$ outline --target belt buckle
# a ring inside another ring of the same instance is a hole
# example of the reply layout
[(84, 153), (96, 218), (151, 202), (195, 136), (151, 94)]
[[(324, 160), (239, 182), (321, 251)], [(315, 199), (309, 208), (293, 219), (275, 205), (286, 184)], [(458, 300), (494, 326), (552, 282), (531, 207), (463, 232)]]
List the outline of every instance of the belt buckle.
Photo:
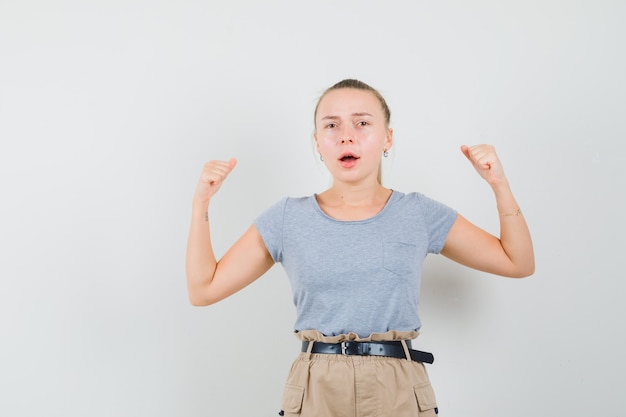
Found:
[(341, 351), (342, 355), (362, 355), (366, 356), (370, 354), (371, 347), (369, 343), (363, 342), (347, 341), (343, 341), (345, 342), (341, 342)]

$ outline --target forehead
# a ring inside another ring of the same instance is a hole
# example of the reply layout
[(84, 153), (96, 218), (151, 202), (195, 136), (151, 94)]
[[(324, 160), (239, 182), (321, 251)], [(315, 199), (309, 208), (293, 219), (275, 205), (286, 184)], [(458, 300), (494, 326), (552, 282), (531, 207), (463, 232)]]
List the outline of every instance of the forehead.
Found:
[(382, 106), (378, 98), (373, 92), (365, 90), (350, 88), (341, 88), (343, 89), (332, 90), (325, 94), (319, 104), (317, 117), (320, 118), (331, 115), (340, 116), (345, 114), (362, 113), (366, 112), (376, 116), (384, 116)]

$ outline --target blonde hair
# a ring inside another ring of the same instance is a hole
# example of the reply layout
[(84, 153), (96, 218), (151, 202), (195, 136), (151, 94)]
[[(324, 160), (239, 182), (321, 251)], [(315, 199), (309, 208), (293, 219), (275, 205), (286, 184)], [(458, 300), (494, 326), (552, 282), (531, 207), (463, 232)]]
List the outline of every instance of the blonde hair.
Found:
[(391, 116), (389, 108), (383, 96), (375, 89), (369, 85), (359, 80), (353, 79), (345, 79), (340, 81), (327, 89), (324, 92), (320, 97), (315, 108), (314, 117), (314, 126), (316, 119), (318, 108), (322, 99), (330, 92), (335, 90), (351, 88), (370, 92), (376, 96), (380, 103), (384, 113), (387, 126), (389, 125)]

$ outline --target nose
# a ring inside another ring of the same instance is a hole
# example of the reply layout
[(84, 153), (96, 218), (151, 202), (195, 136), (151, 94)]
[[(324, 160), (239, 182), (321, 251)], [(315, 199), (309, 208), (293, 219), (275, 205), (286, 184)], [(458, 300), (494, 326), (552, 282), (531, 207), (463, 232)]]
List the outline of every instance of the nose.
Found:
[(348, 126), (344, 126), (340, 133), (340, 135), (338, 139), (341, 144), (350, 143), (354, 143), (354, 135), (350, 127)]

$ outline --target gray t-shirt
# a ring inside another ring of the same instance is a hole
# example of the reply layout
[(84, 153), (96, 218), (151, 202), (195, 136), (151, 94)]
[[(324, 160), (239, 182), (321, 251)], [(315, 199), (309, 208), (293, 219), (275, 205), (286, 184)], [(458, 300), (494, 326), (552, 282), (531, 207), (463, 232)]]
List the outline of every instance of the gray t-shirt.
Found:
[(404, 194), (394, 190), (384, 209), (372, 218), (359, 221), (338, 221), (325, 214), (319, 206), (315, 196), (283, 199), (259, 216), (254, 223), (274, 261), (282, 264), (290, 281), (297, 313), (295, 331), (315, 329), (328, 337), (353, 332), (363, 337), (392, 330), (401, 331), (419, 330), (421, 326), (418, 309), (422, 265), (427, 253), (440, 253), (450, 229), (457, 216), (456, 211), (419, 193)]

